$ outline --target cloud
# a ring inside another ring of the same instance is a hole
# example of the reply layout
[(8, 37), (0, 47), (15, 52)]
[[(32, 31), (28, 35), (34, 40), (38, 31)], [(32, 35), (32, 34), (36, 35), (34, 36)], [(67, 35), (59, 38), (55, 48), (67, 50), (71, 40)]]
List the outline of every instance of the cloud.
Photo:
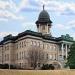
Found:
[(0, 32), (0, 38), (3, 37), (8, 36), (6, 35), (12, 34), (14, 36), (18, 34), (18, 32)]
[(66, 23), (66, 25), (62, 24), (57, 24), (56, 23), (55, 28), (57, 28), (61, 30), (69, 30), (73, 29), (71, 30), (75, 29), (75, 20), (73, 20), (71, 21)]
[(3, 9), (4, 10), (9, 8), (10, 6), (9, 2), (5, 1), (0, 1), (0, 10)]
[(70, 34), (70, 36), (74, 38), (75, 41), (75, 20), (73, 20), (69, 22), (66, 22), (66, 26), (65, 24), (57, 24), (53, 27), (54, 31), (53, 31), (56, 35), (54, 36), (58, 35), (56, 33), (56, 30), (59, 35), (64, 34), (62, 35), (66, 34)]
[(17, 10), (17, 7), (15, 3), (11, 0), (0, 0), (0, 10), (6, 10), (14, 12), (14, 10)]
[(14, 36), (15, 36), (19, 33), (17, 32), (0, 32), (0, 41), (4, 39), (2, 38), (8, 35), (11, 34)]
[[(45, 9), (51, 12), (55, 12), (56, 14), (63, 15), (74, 15), (75, 13), (75, 3), (70, 2), (72, 3), (67, 2), (63, 2), (59, 0), (36, 0), (32, 1), (34, 0), (29, 1), (31, 0), (21, 0), (16, 6), (16, 3), (12, 0), (6, 0), (8, 1), (3, 0), (5, 1), (1, 0), (0, 3), (0, 21), (8, 21), (10, 19), (20, 20), (24, 20), (25, 18), (26, 17), (21, 14), (21, 12), (29, 11), (27, 12), (32, 11), (37, 11), (42, 10), (42, 5), (45, 4)], [(34, 3), (31, 2), (33, 1)]]
[(17, 7), (16, 12), (20, 12), (22, 9), (26, 8), (29, 4), (29, 0), (21, 0)]
[(53, 35), (59, 37), (59, 36), (69, 34), (70, 36), (74, 38), (75, 41), (75, 21), (73, 20), (74, 21), (66, 22), (66, 25), (61, 23), (59, 24), (54, 25), (52, 28)]
[(66, 24), (67, 25), (61, 24), (56, 24), (54, 28), (59, 29), (59, 31), (64, 31), (62, 32), (67, 31), (68, 31), (72, 29), (72, 27), (71, 26)]
[(8, 20), (12, 19), (16, 20), (19, 19), (17, 20), (21, 19), (20, 20), (25, 18), (19, 15), (17, 15), (11, 12), (7, 11), (0, 10), (0, 19), (5, 20), (5, 19)]
[[(11, 17), (16, 17), (14, 18), (12, 19), (17, 19), (15, 18), (19, 19), (20, 18), (24, 17), (23, 18), (25, 17), (19, 14), (20, 12), (29, 11), (35, 11), (42, 10), (42, 5), (45, 4), (45, 9), (51, 12), (54, 12), (60, 15), (74, 15), (75, 13), (75, 3), (71, 2), (66, 2), (58, 0), (33, 0), (35, 1), (31, 0), (32, 1), (28, 0), (21, 0), (16, 6), (16, 3), (12, 0), (7, 1), (9, 0), (6, 1), (2, 1), (2, 0), (0, 2), (0, 10), (6, 11), (4, 10), (11, 12), (8, 14), (12, 13), (13, 16)], [(20, 17), (18, 18), (17, 17)]]
[[(45, 9), (51, 12), (59, 13), (59, 15), (75, 15), (75, 3), (71, 2), (66, 2), (58, 0), (34, 0), (36, 1), (30, 0), (34, 2), (33, 4), (28, 2), (30, 1), (29, 0), (25, 0), (27, 1), (23, 0), (22, 1), (19, 5), (19, 12), (22, 11), (29, 11), (30, 10), (31, 11), (35, 11), (42, 10), (42, 7), (44, 3), (45, 5)], [(26, 4), (27, 2), (27, 5), (25, 4), (22, 5), (22, 2), (25, 1)], [(26, 10), (27, 8), (28, 10)], [(36, 5), (35, 6), (35, 4), (36, 4)]]
[(57, 12), (59, 12), (60, 15), (63, 13), (67, 15), (67, 14), (70, 15), (74, 15), (75, 13), (75, 3), (69, 2), (56, 1), (49, 1), (44, 3), (46, 4), (44, 5), (47, 5), (46, 9), (47, 7), (47, 9), (56, 13)]
[[(30, 30), (35, 31), (37, 30), (36, 26), (34, 22), (24, 22), (22, 25), (22, 27), (26, 30)], [(35, 30), (33, 30), (33, 29), (34, 29)]]
[(3, 21), (4, 22), (8, 22), (8, 20), (4, 18), (0, 18), (0, 22)]
[[(45, 9), (51, 12), (53, 12), (57, 14), (58, 13), (60, 15), (69, 15), (67, 16), (71, 15), (75, 15), (75, 3), (71, 2), (66, 1), (68, 2), (66, 2), (58, 0), (18, 0), (20, 1), (17, 5), (16, 2), (13, 1), (15, 0), (0, 0), (0, 21), (4, 21), (15, 20), (22, 21), (22, 27), (26, 29), (31, 29), (29, 30), (35, 29), (36, 31), (36, 26), (35, 28), (36, 25), (32, 22), (27, 22), (26, 23), (25, 18), (24, 14), (26, 13), (22, 14), (22, 12), (29, 11), (27, 12), (31, 11), (29, 12), (33, 11), (37, 11), (42, 10), (42, 5), (45, 4)], [(75, 21), (71, 21), (67, 23), (66, 24), (66, 25), (62, 24), (58, 24), (54, 27), (56, 28), (59, 28), (61, 30), (69, 30), (73, 28), (75, 28)], [(8, 33), (6, 33), (4, 32), (0, 34), (3, 35), (4, 33), (4, 35)], [(32, 28), (31, 26), (32, 24)]]
[(73, 21), (68, 22), (68, 24), (71, 28), (75, 28), (75, 20), (71, 20)]
[(74, 39), (75, 41), (75, 32), (73, 33), (71, 33), (71, 35)]
[(24, 20), (25, 19), (24, 16), (21, 15), (16, 12), (17, 8), (16, 4), (11, 0), (7, 1), (9, 0), (5, 1), (0, 1), (0, 21), (4, 21), (13, 20), (11, 19), (16, 20)]

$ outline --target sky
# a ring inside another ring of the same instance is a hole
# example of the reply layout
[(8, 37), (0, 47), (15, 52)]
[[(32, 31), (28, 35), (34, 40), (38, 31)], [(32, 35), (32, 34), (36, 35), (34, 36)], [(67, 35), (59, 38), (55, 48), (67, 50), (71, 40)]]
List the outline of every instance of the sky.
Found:
[(51, 31), (52, 35), (52, 36), (57, 37), (61, 37), (59, 36), (68, 34), (75, 39), (75, 0), (0, 0), (0, 39), (1, 41), (3, 37), (9, 34), (11, 34), (15, 36), (19, 33), (20, 33), (27, 30), (37, 31), (37, 28), (35, 22), (37, 21), (39, 14), (43, 9), (43, 3), (45, 6), (45, 10), (49, 13), (51, 21), (53, 22), (52, 25)]

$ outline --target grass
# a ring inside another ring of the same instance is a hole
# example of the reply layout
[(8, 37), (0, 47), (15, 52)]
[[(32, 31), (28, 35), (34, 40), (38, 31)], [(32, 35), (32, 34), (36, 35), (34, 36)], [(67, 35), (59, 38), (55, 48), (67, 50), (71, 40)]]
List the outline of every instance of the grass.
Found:
[(0, 70), (0, 75), (75, 75), (75, 70)]

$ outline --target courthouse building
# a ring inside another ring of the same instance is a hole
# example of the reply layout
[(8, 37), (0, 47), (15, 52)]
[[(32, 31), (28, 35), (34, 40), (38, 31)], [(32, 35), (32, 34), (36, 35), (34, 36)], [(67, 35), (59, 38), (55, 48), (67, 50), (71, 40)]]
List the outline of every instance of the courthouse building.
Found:
[(30, 46), (39, 46), (37, 47), (41, 48), (46, 51), (47, 54), (46, 54), (48, 58), (48, 61), (45, 63), (52, 64), (55, 66), (59, 66), (60, 68), (64, 68), (65, 63), (68, 55), (68, 53), (70, 50), (70, 46), (71, 46), (73, 42), (73, 38), (68, 35), (69, 34), (63, 35), (60, 36), (62, 37), (53, 37), (51, 33), (51, 30), (52, 22), (48, 13), (44, 8), (43, 6), (43, 10), (40, 13), (38, 19), (35, 23), (36, 23), (37, 29), (39, 31), (35, 32), (30, 30), (23, 31), (25, 32), (20, 33), (16, 36), (12, 36), (11, 34), (4, 37), (2, 41), (0, 43), (0, 64), (12, 64), (17, 66), (21, 66), (19, 67), (24, 68), (28, 66), (29, 65), (27, 59), (26, 61), (27, 53), (27, 52)]

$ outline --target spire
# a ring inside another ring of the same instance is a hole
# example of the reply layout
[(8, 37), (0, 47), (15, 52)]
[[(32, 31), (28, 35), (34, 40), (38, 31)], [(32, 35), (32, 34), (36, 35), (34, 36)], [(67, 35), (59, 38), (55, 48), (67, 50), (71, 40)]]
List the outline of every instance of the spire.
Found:
[(45, 6), (46, 5), (43, 5), (43, 11)]

